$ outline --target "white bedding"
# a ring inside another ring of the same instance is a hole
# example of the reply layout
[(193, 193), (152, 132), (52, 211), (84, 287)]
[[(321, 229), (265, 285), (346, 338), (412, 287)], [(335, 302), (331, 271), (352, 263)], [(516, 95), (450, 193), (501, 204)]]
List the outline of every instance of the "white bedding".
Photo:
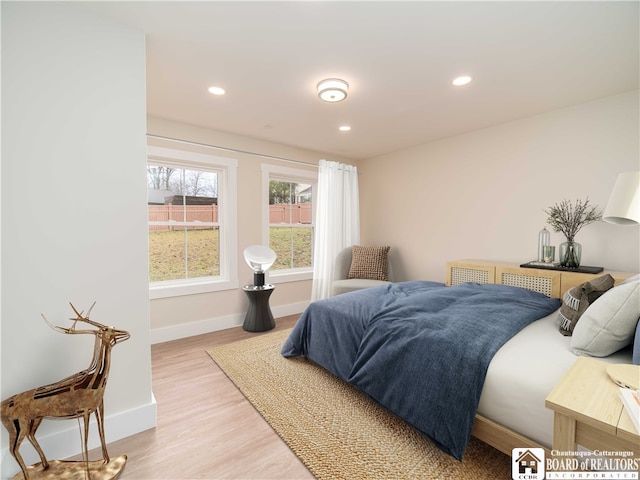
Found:
[[(489, 366), (478, 409), (479, 414), (531, 439), (551, 449), (553, 426), (553, 412), (545, 407), (545, 398), (577, 358), (570, 350), (571, 337), (565, 337), (558, 330), (558, 313), (556, 312), (531, 324), (518, 333), (497, 352)], [(612, 363), (631, 363), (631, 348), (629, 347), (601, 360)]]

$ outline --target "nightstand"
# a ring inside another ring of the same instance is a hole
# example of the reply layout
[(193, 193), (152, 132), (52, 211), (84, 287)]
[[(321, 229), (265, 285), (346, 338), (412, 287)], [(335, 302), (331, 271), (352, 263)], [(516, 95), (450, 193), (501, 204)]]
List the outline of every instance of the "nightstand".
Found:
[(636, 455), (640, 455), (640, 436), (634, 426), (619, 397), (619, 387), (607, 375), (606, 368), (609, 364), (591, 357), (579, 357), (570, 369), (546, 398), (545, 406), (554, 411), (553, 449), (561, 451), (575, 451), (577, 443), (591, 450), (622, 451), (632, 451)]
[(245, 331), (254, 332), (263, 332), (275, 328), (275, 321), (269, 306), (269, 298), (275, 288), (272, 284), (261, 286), (247, 285), (242, 288), (249, 300), (249, 307), (244, 320), (243, 327)]

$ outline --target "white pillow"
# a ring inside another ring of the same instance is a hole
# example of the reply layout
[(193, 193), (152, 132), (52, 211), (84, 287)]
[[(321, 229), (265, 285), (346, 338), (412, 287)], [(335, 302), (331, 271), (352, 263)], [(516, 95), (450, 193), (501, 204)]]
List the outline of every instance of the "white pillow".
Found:
[(619, 285), (607, 291), (593, 303), (587, 309), (575, 327), (571, 342), (571, 348), (576, 355), (585, 355), (599, 357), (605, 357), (623, 348), (632, 342), (638, 320), (640, 316), (640, 281), (635, 281)]
[(638, 274), (628, 278), (622, 282), (620, 283), (622, 284), (626, 284), (628, 283), (640, 281), (640, 274)]

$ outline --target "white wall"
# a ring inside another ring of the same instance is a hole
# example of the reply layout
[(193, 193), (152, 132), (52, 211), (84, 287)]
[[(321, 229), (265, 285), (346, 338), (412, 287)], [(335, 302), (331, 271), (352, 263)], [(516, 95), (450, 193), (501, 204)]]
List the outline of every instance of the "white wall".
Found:
[[(394, 271), (402, 279), (424, 279), (444, 281), (446, 260), (473, 258), (520, 263), (534, 260), (537, 252), (537, 234), (546, 224), (545, 208), (563, 200), (588, 199), (603, 210), (619, 172), (640, 170), (638, 91), (634, 91), (433, 142), (364, 161), (359, 164), (360, 178), (362, 238), (365, 244), (390, 244)], [(582, 265), (602, 266), (611, 270), (639, 272), (640, 227), (625, 227), (599, 222), (585, 227), (575, 238), (583, 247)], [(561, 234), (551, 232), (552, 244), (559, 245), (564, 239)]]
[[(155, 426), (155, 406), (151, 390), (149, 309), (147, 280), (146, 179), (145, 47), (143, 34), (82, 12), (70, 3), (2, 2), (2, 304), (1, 308), (2, 398), (64, 378), (89, 366), (93, 350), (93, 337), (65, 335), (50, 330), (40, 317), (41, 312), (57, 325), (70, 326), (70, 301), (85, 310), (96, 300), (91, 319), (131, 331), (131, 339), (115, 347), (105, 396), (106, 430), (108, 441)], [(48, 458), (57, 459), (80, 452), (77, 421), (44, 421), (37, 434)], [(7, 451), (8, 434), (2, 429), (2, 477), (15, 473), (18, 467)], [(27, 441), (21, 450), (28, 464), (38, 460)], [(110, 451), (112, 456), (127, 452)]]
[[(243, 250), (248, 246), (262, 243), (262, 164), (269, 164), (316, 172), (318, 161), (323, 158), (349, 163), (354, 163), (347, 159), (331, 156), (325, 153), (296, 148), (265, 141), (188, 125), (155, 117), (148, 117), (148, 130), (150, 134), (192, 142), (223, 147), (309, 163), (309, 166), (241, 153), (193, 146), (187, 147), (196, 151), (237, 159), (238, 163), (238, 246), (236, 259), (240, 283), (237, 289), (178, 297), (155, 299), (151, 300), (151, 338), (154, 343), (226, 328), (242, 324), (248, 307), (247, 298), (241, 287), (252, 282), (252, 272), (243, 259)], [(272, 276), (269, 280), (277, 285), (270, 299), (270, 306), (275, 317), (300, 313), (310, 301), (311, 291), (311, 280), (279, 283)], [(151, 143), (162, 146), (173, 146), (165, 141), (152, 139)]]

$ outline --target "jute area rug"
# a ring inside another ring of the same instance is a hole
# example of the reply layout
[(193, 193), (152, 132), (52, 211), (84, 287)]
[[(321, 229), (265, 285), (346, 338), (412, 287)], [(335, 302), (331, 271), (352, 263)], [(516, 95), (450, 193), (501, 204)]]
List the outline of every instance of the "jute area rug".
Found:
[(511, 458), (472, 437), (461, 463), (437, 449), (419, 432), (350, 385), (303, 357), (285, 359), (280, 354), (280, 348), (291, 330), (284, 330), (213, 348), (207, 352), (271, 426), (316, 477), (321, 480), (350, 479), (450, 479), (454, 480), (511, 479)]

